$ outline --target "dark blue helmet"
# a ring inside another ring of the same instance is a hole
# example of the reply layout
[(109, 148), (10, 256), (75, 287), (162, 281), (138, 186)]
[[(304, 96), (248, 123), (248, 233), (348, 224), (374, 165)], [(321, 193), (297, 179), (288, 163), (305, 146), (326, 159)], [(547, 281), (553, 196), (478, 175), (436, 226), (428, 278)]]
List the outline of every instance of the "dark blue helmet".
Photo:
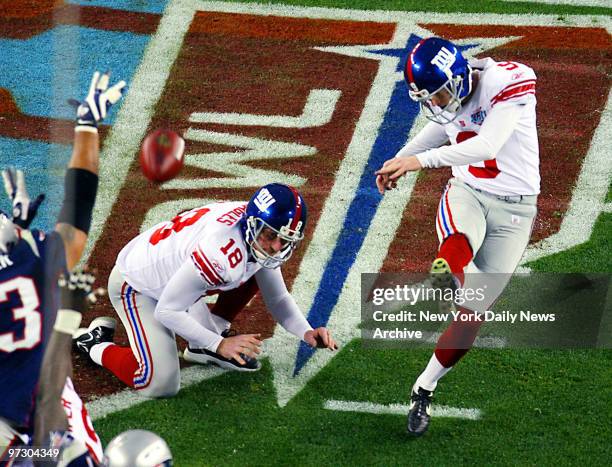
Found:
[[(462, 100), (469, 95), (472, 89), (471, 73), (472, 69), (457, 47), (449, 41), (435, 37), (420, 40), (410, 53), (407, 59), (404, 75), (409, 88), (409, 94), (412, 99), (419, 102), (427, 118), (439, 124), (452, 122), (461, 108)], [(437, 107), (431, 103), (431, 97), (442, 90), (447, 91), (450, 95), (450, 102), (443, 108)]]
[[(245, 220), (245, 233), (246, 241), (249, 246), (251, 255), (258, 263), (267, 268), (276, 268), (289, 259), (295, 249), (303, 238), (307, 217), (307, 209), (305, 201), (295, 188), (283, 184), (273, 183), (262, 187), (254, 194), (247, 205)], [(265, 226), (270, 229), (281, 239), (282, 248), (277, 254), (271, 255), (262, 248), (258, 242), (259, 236)]]

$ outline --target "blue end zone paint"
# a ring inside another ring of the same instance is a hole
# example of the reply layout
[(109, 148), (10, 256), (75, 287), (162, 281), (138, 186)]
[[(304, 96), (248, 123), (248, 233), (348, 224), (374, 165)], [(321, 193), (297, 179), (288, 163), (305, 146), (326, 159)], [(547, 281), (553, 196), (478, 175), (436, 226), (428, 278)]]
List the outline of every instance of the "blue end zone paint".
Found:
[[(66, 102), (68, 98), (82, 98), (86, 95), (93, 71), (112, 71), (112, 81), (123, 79), (129, 83), (141, 59), (150, 36), (122, 32), (104, 31), (76, 26), (60, 26), (26, 40), (0, 39), (0, 86), (9, 89), (22, 113), (53, 118), (73, 119), (74, 111)], [(106, 123), (112, 123), (117, 110), (113, 108)]]
[(169, 0), (70, 0), (66, 3), (76, 4), (86, 6), (96, 6), (117, 9), (140, 12), (155, 13), (162, 13), (164, 10)]
[[(394, 155), (406, 142), (407, 137), (419, 110), (418, 105), (409, 99), (406, 85), (402, 80), (395, 84), (388, 108), (361, 178), (354, 198), (349, 207), (345, 221), (332, 254), (324, 272), (307, 319), (314, 328), (326, 325), (339, 297), (343, 285), (367, 234), (371, 222), (382, 199), (376, 188), (374, 172), (388, 159)], [(313, 349), (302, 341), (299, 346), (294, 369), (295, 377), (314, 353)], [(405, 49), (388, 49), (381, 52), (386, 55), (400, 56), (408, 48), (412, 48), (421, 38), (411, 34)], [(358, 299), (355, 303), (355, 312), (359, 313), (360, 305)], [(397, 69), (403, 65), (401, 59)]]
[[(397, 82), (371, 153), (361, 178), (354, 198), (349, 207), (343, 227), (329, 261), (324, 272), (307, 319), (314, 328), (326, 325), (338, 299), (349, 272), (368, 232), (370, 224), (377, 210), (382, 197), (376, 188), (374, 172), (388, 159), (392, 157), (405, 145), (408, 134), (419, 112), (419, 105), (409, 98), (407, 84), (402, 80)], [(408, 40), (405, 49), (383, 49), (374, 53), (395, 57), (399, 57), (397, 71), (403, 71), (406, 59), (406, 51), (412, 49), (422, 38), (412, 34)], [(297, 375), (314, 353), (316, 351), (303, 342), (300, 342), (296, 359), (293, 376)], [(356, 313), (360, 312), (360, 304), (358, 298), (354, 304)], [(459, 47), (462, 51), (474, 47), (474, 45)], [(403, 214), (398, 212), (398, 217)], [(361, 296), (357, 292), (356, 297)]]
[[(0, 168), (13, 166), (24, 171), (26, 179), (26, 186), (30, 196), (33, 200), (39, 193), (45, 193), (46, 198), (40, 208), (32, 226), (41, 230), (48, 231), (53, 229), (63, 198), (63, 180), (65, 169), (72, 151), (71, 146), (28, 140), (21, 140), (0, 137)], [(4, 188), (0, 188), (3, 194), (0, 206), (5, 212), (10, 213), (12, 209), (8, 198), (4, 193)]]

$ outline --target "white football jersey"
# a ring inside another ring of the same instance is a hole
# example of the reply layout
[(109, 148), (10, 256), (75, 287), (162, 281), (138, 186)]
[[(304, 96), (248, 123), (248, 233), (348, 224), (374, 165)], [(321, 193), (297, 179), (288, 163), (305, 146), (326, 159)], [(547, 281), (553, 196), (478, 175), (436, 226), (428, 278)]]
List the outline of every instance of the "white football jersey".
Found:
[(116, 264), (124, 278), (130, 285), (143, 294), (158, 300), (166, 284), (186, 261), (192, 261), (201, 276), (203, 291), (221, 291), (234, 289), (254, 275), (262, 267), (256, 262), (247, 262), (248, 250), (241, 231), (239, 221), (246, 210), (246, 202), (217, 202), (179, 214), (170, 221), (158, 224), (132, 239), (119, 253)]
[(68, 377), (63, 389), (61, 399), (62, 406), (66, 414), (68, 425), (68, 430), (73, 436), (76, 441), (84, 444), (87, 449), (96, 461), (101, 462), (103, 455), (103, 449), (101, 441), (94, 429), (91, 419), (84, 404), (75, 390), (70, 377)]
[(516, 62), (496, 62), (489, 58), (469, 61), (473, 68), (480, 71), (479, 81), (472, 97), (461, 109), (454, 121), (443, 126), (451, 144), (457, 144), (478, 134), (484, 120), (493, 107), (507, 103), (519, 104), (524, 107), (516, 128), (507, 141), (493, 159), (470, 165), (453, 166), (452, 170), (453, 176), (461, 179), (473, 187), (501, 195), (531, 195), (538, 194), (540, 190), (539, 159), (538, 141), (536, 125), (536, 100), (535, 93), (536, 75), (530, 67)]

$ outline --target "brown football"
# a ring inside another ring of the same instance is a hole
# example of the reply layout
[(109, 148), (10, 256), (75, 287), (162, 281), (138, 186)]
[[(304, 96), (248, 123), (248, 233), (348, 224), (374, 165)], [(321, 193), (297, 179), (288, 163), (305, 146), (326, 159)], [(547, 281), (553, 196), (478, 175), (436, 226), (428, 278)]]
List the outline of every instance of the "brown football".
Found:
[(157, 129), (146, 136), (141, 146), (140, 161), (142, 171), (146, 178), (156, 183), (167, 181), (173, 178), (179, 173), (183, 166), (185, 144), (184, 139), (175, 132), (167, 129)]

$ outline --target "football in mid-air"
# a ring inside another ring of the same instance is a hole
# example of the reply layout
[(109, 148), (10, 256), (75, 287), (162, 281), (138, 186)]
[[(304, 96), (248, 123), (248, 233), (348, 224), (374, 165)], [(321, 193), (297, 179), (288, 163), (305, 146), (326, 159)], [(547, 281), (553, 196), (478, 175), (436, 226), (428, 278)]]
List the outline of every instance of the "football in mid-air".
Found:
[(179, 173), (183, 166), (185, 144), (184, 139), (175, 132), (167, 129), (157, 129), (148, 134), (142, 143), (140, 155), (140, 162), (142, 171), (146, 178), (156, 183), (167, 181), (173, 178)]

